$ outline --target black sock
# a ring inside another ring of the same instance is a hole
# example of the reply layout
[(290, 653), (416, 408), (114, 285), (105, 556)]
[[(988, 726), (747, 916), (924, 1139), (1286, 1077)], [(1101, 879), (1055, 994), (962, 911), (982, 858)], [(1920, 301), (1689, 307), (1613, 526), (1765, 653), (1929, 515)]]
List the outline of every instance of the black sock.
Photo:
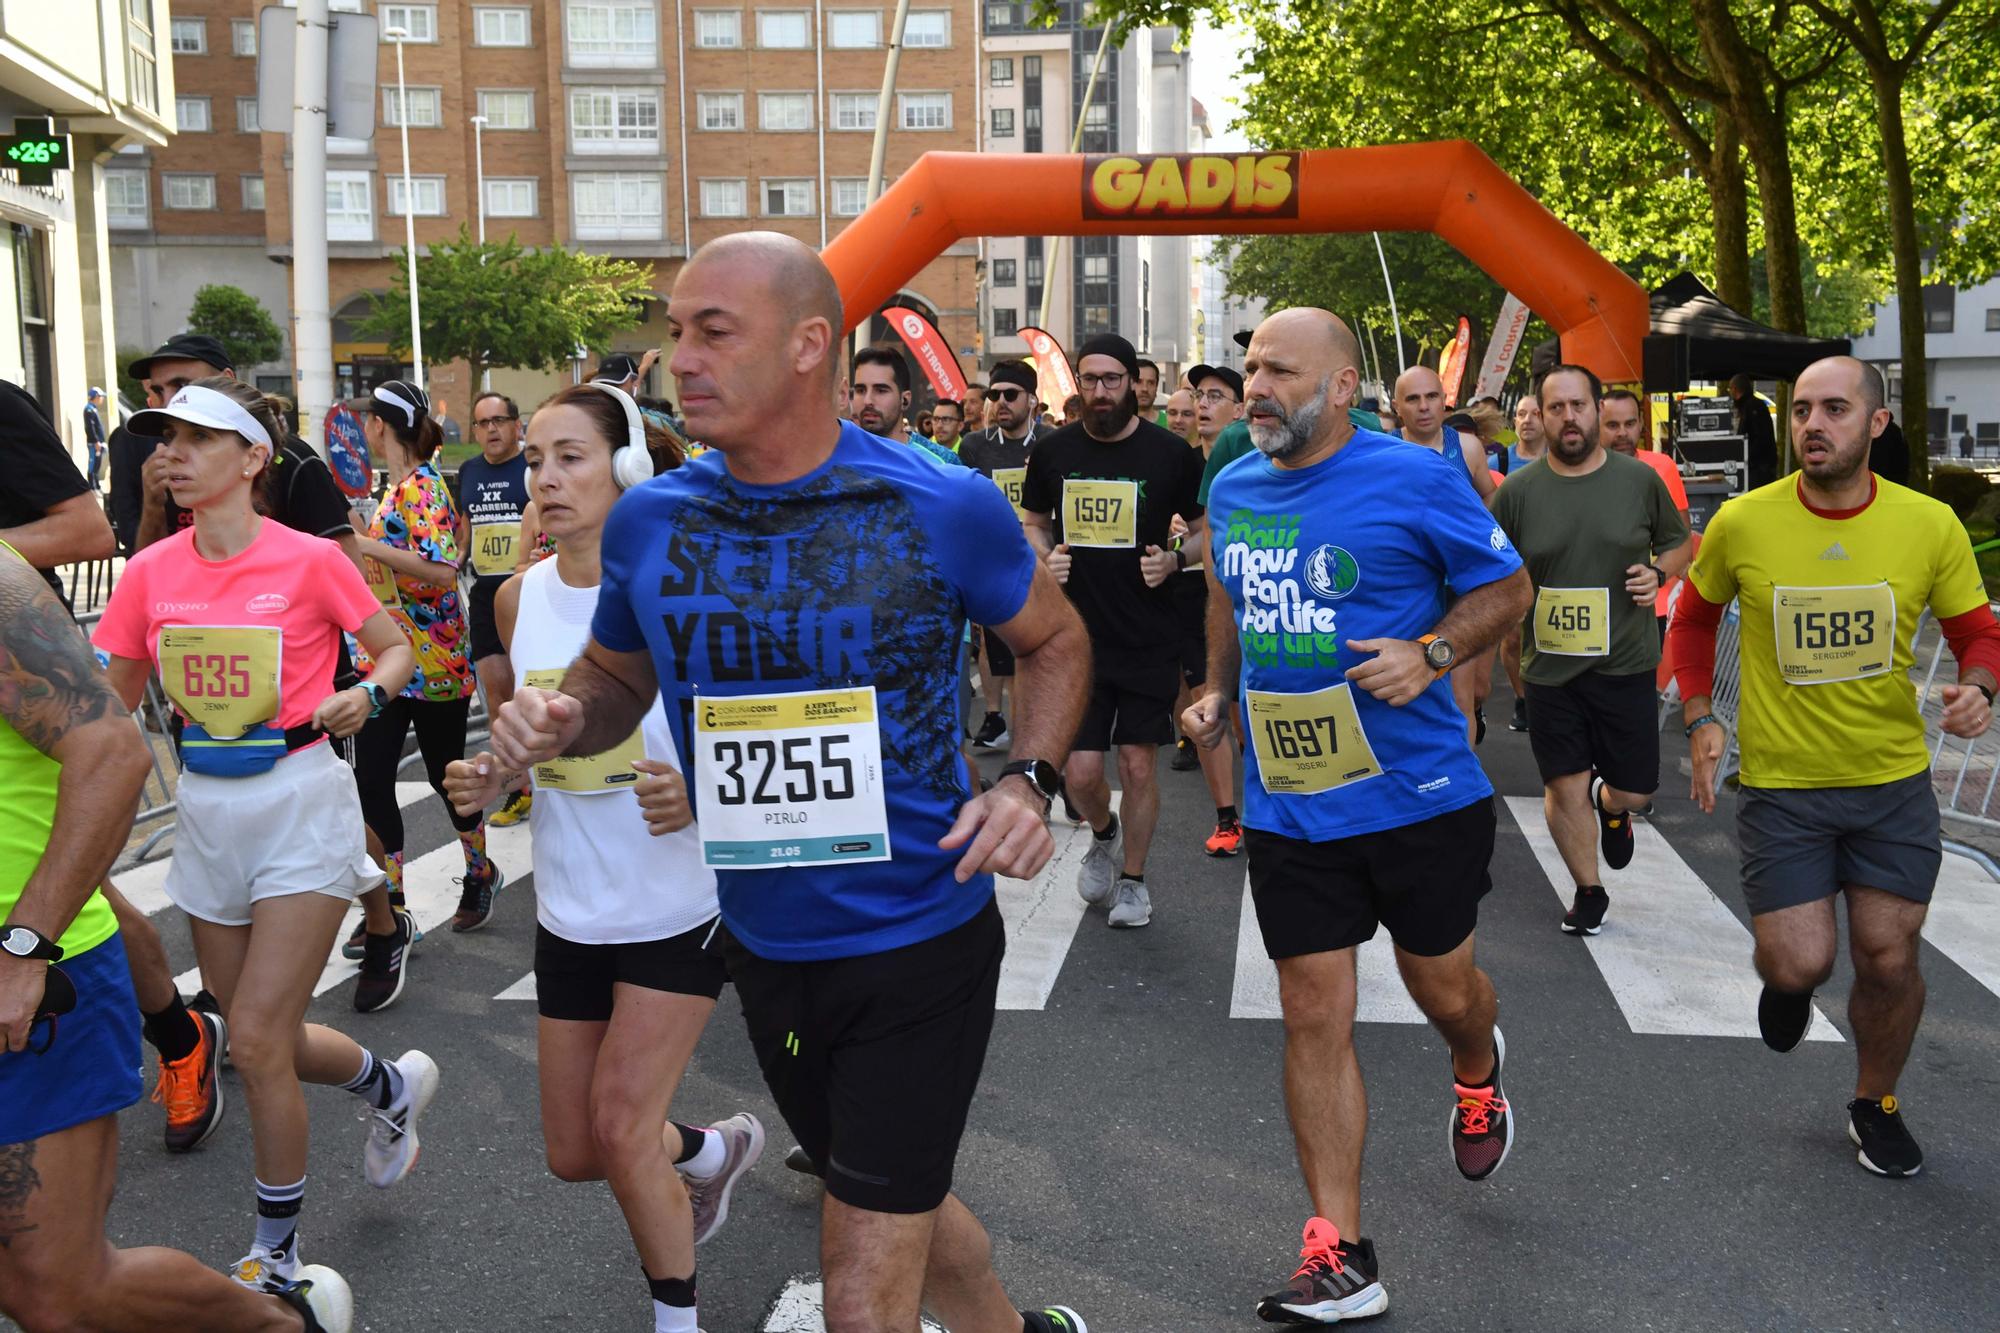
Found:
[(1237, 823), (1239, 818), (1237, 808), (1233, 805), (1217, 806), (1217, 823), (1226, 825)]
[(696, 1292), (696, 1273), (692, 1272), (684, 1279), (658, 1279), (647, 1276), (652, 1299), (664, 1305), (680, 1308), (692, 1308), (697, 1305)]
[(1143, 873), (1134, 873), (1121, 871), (1120, 879), (1140, 883), (1144, 883), (1144, 877)]
[(186, 1007), (184, 1000), (176, 988), (171, 1004), (157, 1013), (143, 1015), (143, 1032), (148, 1042), (153, 1045), (163, 1061), (171, 1063), (183, 1059), (195, 1050), (200, 1038), (198, 1022)]
[(1101, 832), (1093, 830), (1094, 838), (1100, 841), (1109, 841), (1116, 837), (1119, 827), (1118, 817), (1115, 812), (1110, 817), (1110, 821), (1106, 829)]
[(682, 1145), (679, 1153), (674, 1159), (674, 1164), (678, 1166), (690, 1160), (702, 1150), (706, 1141), (706, 1131), (675, 1122), (671, 1122), (680, 1136)]

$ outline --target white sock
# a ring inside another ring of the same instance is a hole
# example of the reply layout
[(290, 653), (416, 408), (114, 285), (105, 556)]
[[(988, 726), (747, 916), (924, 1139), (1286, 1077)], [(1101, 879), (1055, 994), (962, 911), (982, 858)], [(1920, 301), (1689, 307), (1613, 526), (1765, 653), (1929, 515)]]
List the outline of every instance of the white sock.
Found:
[(697, 1306), (677, 1307), (655, 1300), (653, 1306), (656, 1333), (699, 1333), (697, 1318)]
[(678, 1169), (688, 1176), (705, 1180), (713, 1177), (722, 1170), (727, 1160), (727, 1152), (722, 1135), (712, 1130), (701, 1130), (703, 1141), (700, 1150), (692, 1157), (678, 1164)]

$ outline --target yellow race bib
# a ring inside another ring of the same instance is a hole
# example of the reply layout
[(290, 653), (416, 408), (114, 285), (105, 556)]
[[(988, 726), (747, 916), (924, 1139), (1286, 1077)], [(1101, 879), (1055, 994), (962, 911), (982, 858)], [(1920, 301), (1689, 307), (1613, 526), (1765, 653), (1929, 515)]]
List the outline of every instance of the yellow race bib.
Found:
[(1068, 478), (1064, 482), (1062, 515), (1064, 543), (1074, 547), (1135, 548), (1138, 516), (1138, 485), (1136, 481)]
[[(593, 756), (561, 757), (534, 766), (534, 780), (537, 786), (582, 795), (601, 794), (635, 787), (641, 775), (632, 766), (632, 759), (646, 757), (642, 732), (636, 730), (625, 743)], [(556, 690), (560, 688), (565, 673), (562, 669), (525, 672), (524, 683), (541, 689)]]
[(167, 627), (160, 630), (158, 661), (163, 688), (189, 722), (197, 724), (218, 740), (238, 738), (259, 724), (277, 720), (281, 699), (282, 633), (277, 627)]
[(1360, 722), (1350, 684), (1344, 683), (1309, 693), (1279, 693), (1249, 690), (1246, 697), (1248, 720), (1263, 785), (1270, 794), (1312, 795), (1332, 790), (1378, 775), (1382, 772)]
[(520, 520), (509, 522), (474, 523), (471, 528), (473, 573), (482, 576), (512, 575), (517, 562), (522, 528)]
[(400, 601), (394, 571), (387, 566), (371, 558), (363, 558), (364, 575), (366, 582), (380, 604), (390, 608), (398, 606)]
[(1021, 504), (1026, 471), (1024, 467), (1008, 469), (995, 469), (992, 475), (992, 479), (1016, 510), (1017, 516), (1025, 513)]
[(1817, 588), (1775, 587), (1773, 593), (1775, 650), (1782, 679), (1793, 685), (1810, 685), (1862, 679), (1888, 673), (1893, 663), (1897, 616), (1894, 592), (1887, 582), (1870, 585)]
[(1538, 652), (1564, 656), (1603, 657), (1609, 654), (1609, 588), (1561, 588), (1545, 587), (1538, 590), (1534, 611), (1534, 643)]

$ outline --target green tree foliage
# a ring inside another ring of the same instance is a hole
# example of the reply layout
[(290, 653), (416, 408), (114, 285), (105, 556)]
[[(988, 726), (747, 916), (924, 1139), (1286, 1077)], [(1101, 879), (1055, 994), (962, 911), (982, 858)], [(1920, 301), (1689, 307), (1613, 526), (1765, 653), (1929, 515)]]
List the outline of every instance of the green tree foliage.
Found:
[(247, 374), (250, 367), (275, 361), (283, 353), (283, 332), (259, 302), (241, 289), (230, 285), (205, 285), (196, 291), (187, 320), (188, 331), (217, 337), (238, 371)]
[[(480, 245), (465, 226), (456, 241), (435, 243), (416, 260), (425, 358), (439, 363), (462, 359), (470, 365), (474, 383), (493, 367), (551, 369), (570, 359), (578, 346), (601, 351), (615, 333), (639, 323), (638, 302), (651, 291), (651, 267), (560, 247), (530, 251), (514, 238)], [(398, 254), (395, 282), (386, 294), (372, 297), (370, 312), (357, 329), (360, 337), (387, 341), (396, 351), (410, 349), (406, 258)]]

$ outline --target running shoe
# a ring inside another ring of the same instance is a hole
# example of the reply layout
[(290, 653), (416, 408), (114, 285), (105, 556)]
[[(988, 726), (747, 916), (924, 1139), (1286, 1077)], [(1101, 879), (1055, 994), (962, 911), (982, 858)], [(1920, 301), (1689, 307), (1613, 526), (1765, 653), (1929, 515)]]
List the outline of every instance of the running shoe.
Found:
[(401, 996), (406, 982), (409, 951), (414, 941), (414, 922), (406, 911), (395, 909), (393, 914), (397, 930), (391, 935), (366, 935), (364, 956), (353, 999), (356, 1012), (371, 1013), (386, 1009)]
[(1305, 1225), (1301, 1264), (1286, 1287), (1260, 1300), (1256, 1313), (1266, 1322), (1285, 1324), (1330, 1324), (1380, 1315), (1388, 1309), (1388, 1297), (1378, 1278), (1379, 1269), (1372, 1241), (1364, 1237), (1353, 1243), (1342, 1242), (1333, 1224), (1316, 1216)]
[(1475, 724), (1475, 732), (1474, 743), (1476, 747), (1482, 745), (1487, 733), (1487, 721), (1484, 713), (1483, 706), (1475, 706), (1474, 720)]
[(1857, 1148), (1857, 1160), (1862, 1167), (1875, 1175), (1896, 1178), (1916, 1176), (1922, 1169), (1922, 1153), (1903, 1120), (1898, 1099), (1891, 1094), (1878, 1101), (1859, 1098), (1849, 1103), (1848, 1135)]
[(1502, 1084), (1505, 1044), (1500, 1028), (1494, 1027), (1494, 1065), (1490, 1084), (1473, 1088), (1453, 1081), (1457, 1101), (1451, 1115), (1450, 1146), (1455, 1164), (1462, 1175), (1469, 1180), (1483, 1180), (1495, 1172), (1506, 1159), (1514, 1139), (1514, 1118), (1511, 1105), (1504, 1095)]
[(1002, 749), (1011, 742), (1011, 735), (1004, 717), (998, 712), (987, 712), (978, 731), (973, 737), (973, 743), (978, 749)]
[(1509, 730), (1518, 733), (1526, 733), (1530, 730), (1527, 700), (1518, 698), (1514, 703), (1512, 717), (1509, 723)]
[(1122, 820), (1111, 838), (1105, 839), (1093, 836), (1078, 871), (1077, 890), (1083, 901), (1090, 907), (1109, 906), (1112, 901), (1123, 858), (1123, 829)]
[(385, 1110), (370, 1107), (364, 1117), (371, 1122), (365, 1152), (365, 1175), (371, 1185), (387, 1190), (405, 1177), (415, 1165), (420, 1149), (417, 1123), (439, 1090), (440, 1074), (435, 1062), (421, 1050), (410, 1050), (393, 1062), (402, 1079), (402, 1094)]
[(305, 1333), (350, 1333), (353, 1325), (353, 1298), (348, 1283), (335, 1270), (319, 1265), (307, 1265), (299, 1268), (294, 1280), (276, 1289), (273, 1293), (303, 1319)]
[(1636, 840), (1630, 812), (1608, 812), (1602, 806), (1601, 797), (1605, 784), (1603, 778), (1593, 777), (1590, 788), (1591, 802), (1601, 825), (1601, 850), (1607, 866), (1614, 870), (1622, 870), (1629, 865), (1634, 855)]
[(1204, 849), (1208, 856), (1220, 858), (1234, 857), (1241, 851), (1244, 834), (1239, 820), (1218, 821), (1214, 832), (1205, 840)]
[(1021, 1311), (1024, 1333), (1089, 1333), (1088, 1327), (1081, 1315), (1070, 1307), (1057, 1305), (1034, 1311)]
[(225, 1107), (223, 1087), (219, 1080), (222, 1051), (226, 1049), (227, 1029), (225, 1020), (219, 1015), (191, 1009), (190, 1014), (199, 1032), (195, 1049), (178, 1061), (160, 1061), (158, 1079), (150, 1099), (166, 1108), (165, 1146), (168, 1152), (187, 1153), (206, 1141), (221, 1123)]
[[(209, 1014), (219, 1018), (223, 1016), (219, 1000), (208, 989), (202, 988), (186, 1006), (192, 1011)], [(221, 1046), (221, 1064), (224, 1069), (232, 1067), (232, 1063), (225, 1030)]]
[(1789, 1052), (1799, 1044), (1811, 1023), (1813, 992), (1798, 994), (1778, 991), (1767, 985), (1761, 991), (1758, 1008), (1758, 1022), (1761, 1036), (1767, 1046), (1780, 1053)]
[(1170, 770), (1180, 772), (1194, 771), (1200, 767), (1200, 758), (1196, 747), (1190, 739), (1183, 737), (1177, 742), (1174, 758), (1170, 761)]
[[(365, 959), (367, 933), (365, 916), (358, 923), (342, 947), (342, 956), (348, 960), (359, 961)], [(425, 937), (423, 930), (410, 918), (413, 934), (410, 944), (422, 942)], [(406, 912), (406, 907), (394, 906), (391, 911)]]
[(1145, 883), (1121, 875), (1115, 885), (1114, 896), (1108, 915), (1108, 924), (1114, 928), (1137, 928), (1149, 925), (1152, 911), (1149, 890)]
[(230, 1275), (237, 1283), (254, 1291), (274, 1294), (295, 1280), (300, 1269), (297, 1253), (295, 1229), (284, 1247), (268, 1249), (253, 1244), (252, 1250), (232, 1267)]
[(822, 1174), (802, 1145), (795, 1145), (787, 1154), (784, 1163), (787, 1168), (798, 1173), (817, 1177)]
[(699, 1179), (682, 1172), (693, 1211), (693, 1243), (698, 1246), (713, 1236), (727, 1220), (731, 1195), (737, 1183), (759, 1160), (765, 1144), (765, 1131), (758, 1118), (746, 1111), (714, 1123), (707, 1128), (723, 1137), (726, 1154), (724, 1165), (715, 1175)]
[(1578, 887), (1571, 907), (1561, 920), (1561, 928), (1565, 933), (1593, 935), (1600, 933), (1603, 921), (1608, 910), (1609, 895), (1601, 885)]
[(531, 790), (524, 789), (509, 795), (498, 810), (488, 817), (487, 824), (493, 827), (512, 827), (528, 820), (531, 813), (533, 796)]
[(449, 927), (455, 933), (467, 933), (482, 928), (491, 918), (495, 896), (506, 881), (504, 872), (496, 863), (489, 860), (487, 875), (477, 877), (468, 875), (459, 881), (462, 885), (461, 901)]

